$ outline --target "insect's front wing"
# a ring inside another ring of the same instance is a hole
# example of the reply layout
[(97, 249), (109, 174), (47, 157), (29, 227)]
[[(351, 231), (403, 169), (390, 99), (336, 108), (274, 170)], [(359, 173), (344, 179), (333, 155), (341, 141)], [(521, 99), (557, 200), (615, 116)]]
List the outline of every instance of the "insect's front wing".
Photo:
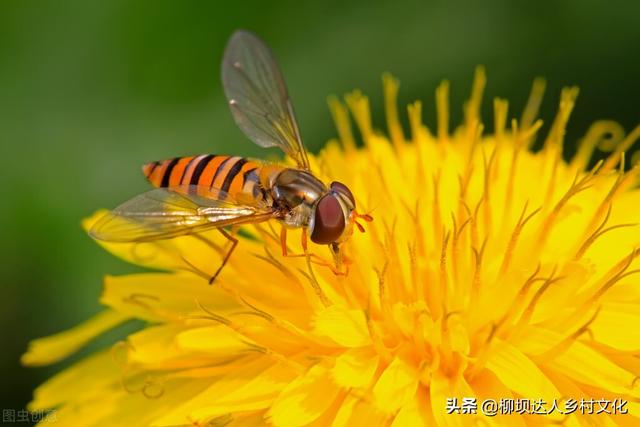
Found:
[(235, 200), (228, 194), (219, 190), (194, 186), (177, 186), (179, 187), (158, 188), (134, 197), (100, 218), (90, 231), (90, 235), (99, 240), (115, 242), (141, 242), (163, 239), (200, 232), (209, 229), (222, 227), (230, 225), (262, 222), (276, 216), (276, 212), (271, 207), (247, 201), (242, 203)]

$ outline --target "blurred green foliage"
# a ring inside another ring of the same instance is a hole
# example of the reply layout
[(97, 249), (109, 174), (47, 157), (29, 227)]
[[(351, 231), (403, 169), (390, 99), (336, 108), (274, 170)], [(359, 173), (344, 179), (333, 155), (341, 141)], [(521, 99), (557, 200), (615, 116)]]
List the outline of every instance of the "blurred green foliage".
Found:
[(541, 115), (548, 123), (554, 114), (560, 87), (577, 84), (582, 90), (566, 137), (569, 150), (594, 119), (613, 118), (628, 130), (640, 121), (640, 61), (638, 57), (640, 2), (575, 0), (526, 2), (502, 1), (325, 1), (306, 4), (291, 0), (278, 2), (134, 1), (51, 1), (3, 0), (0, 4), (0, 109), (2, 274), (0, 323), (2, 332), (2, 408), (24, 408), (34, 387), (61, 366), (44, 369), (24, 369), (17, 362), (29, 339), (68, 328), (98, 311), (101, 275), (135, 270), (103, 252), (79, 227), (80, 220), (101, 207), (110, 207), (147, 188), (139, 168), (144, 162), (180, 155), (214, 152), (247, 155), (264, 155), (235, 128), (222, 96), (219, 80), (219, 63), (226, 40), (235, 28), (248, 28), (258, 33), (271, 45), (284, 70), (306, 143), (314, 151), (335, 133), (324, 99), (358, 87), (371, 96), (375, 123), (383, 129), (380, 77), (385, 70), (402, 80), (400, 103), (423, 98), (426, 123), (434, 127), (433, 91), (441, 78), (452, 81), (452, 120), (459, 120), (475, 65), (486, 64), (489, 77), (484, 104), (485, 121), (491, 131), (490, 107), (493, 96), (509, 98), (512, 116), (518, 117), (535, 75), (547, 76), (549, 84)]

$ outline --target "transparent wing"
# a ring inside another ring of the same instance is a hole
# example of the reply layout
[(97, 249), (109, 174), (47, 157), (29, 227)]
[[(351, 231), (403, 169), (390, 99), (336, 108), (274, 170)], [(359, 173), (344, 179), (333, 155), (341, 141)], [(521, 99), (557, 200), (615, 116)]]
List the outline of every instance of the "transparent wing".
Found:
[(149, 241), (164, 239), (229, 225), (265, 221), (273, 216), (273, 210), (265, 206), (253, 206), (249, 204), (241, 204), (231, 199), (226, 193), (200, 186), (181, 186), (155, 189), (134, 197), (99, 219), (89, 232), (91, 236), (99, 240), (118, 242)]
[(295, 160), (300, 168), (308, 170), (309, 164), (305, 149), (300, 136), (294, 113), (281, 72), (271, 52), (264, 42), (252, 33), (244, 31), (236, 31), (231, 37), (226, 47), (222, 64), (222, 80), (224, 91), (236, 124), (252, 141), (263, 147), (278, 147)]

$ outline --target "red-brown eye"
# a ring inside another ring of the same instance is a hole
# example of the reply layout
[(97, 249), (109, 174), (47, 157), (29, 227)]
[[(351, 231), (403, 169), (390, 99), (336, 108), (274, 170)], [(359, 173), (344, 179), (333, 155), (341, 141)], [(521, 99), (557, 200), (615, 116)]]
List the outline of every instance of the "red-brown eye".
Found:
[(331, 190), (332, 190), (339, 193), (345, 197), (352, 203), (353, 207), (354, 209), (356, 205), (354, 197), (352, 193), (348, 187), (344, 184), (340, 182), (336, 181), (333, 181), (330, 185)]
[(321, 244), (328, 244), (337, 241), (345, 230), (345, 218), (339, 201), (332, 194), (327, 194), (321, 198), (316, 206), (314, 223), (311, 233), (311, 239), (314, 243)]

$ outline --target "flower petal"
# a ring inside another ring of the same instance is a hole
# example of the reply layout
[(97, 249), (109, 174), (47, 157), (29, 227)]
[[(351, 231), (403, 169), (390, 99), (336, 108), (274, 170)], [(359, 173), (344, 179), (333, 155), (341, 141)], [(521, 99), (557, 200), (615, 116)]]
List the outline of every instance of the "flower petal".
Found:
[(379, 357), (369, 348), (358, 348), (347, 350), (336, 358), (335, 364), (331, 371), (334, 381), (339, 385), (346, 388), (360, 388), (367, 387), (370, 383), (377, 369), (379, 361)]
[(428, 397), (426, 390), (420, 390), (416, 394), (415, 398), (410, 401), (399, 410), (394, 419), (390, 427), (410, 427), (424, 425), (433, 425), (431, 411), (427, 412), (428, 410), (426, 405)]
[(537, 399), (541, 398), (548, 402), (561, 397), (559, 392), (553, 384), (536, 365), (534, 362), (516, 348), (504, 341), (496, 340), (486, 366), (507, 388), (520, 395), (526, 398)]
[(640, 314), (637, 304), (617, 303), (604, 303), (596, 318), (589, 328), (593, 334), (594, 340), (610, 347), (623, 351), (636, 351), (640, 350), (640, 327), (636, 327), (640, 322)]
[(181, 272), (173, 274), (163, 273), (153, 273), (135, 274), (120, 276), (105, 276), (104, 287), (100, 302), (117, 310), (133, 316), (151, 321), (174, 320), (193, 314), (204, 314), (202, 307), (215, 312), (224, 311), (240, 307), (233, 296), (216, 286), (208, 286), (204, 280), (190, 273)]
[(364, 313), (360, 310), (351, 310), (335, 305), (323, 309), (317, 313), (314, 324), (315, 328), (315, 332), (319, 335), (328, 337), (336, 343), (345, 347), (358, 347), (367, 345), (371, 343)]
[[(565, 351), (556, 357), (549, 365), (575, 381), (615, 393), (625, 395), (631, 395), (635, 397), (640, 397), (640, 387), (637, 383), (635, 375), (617, 365), (597, 351), (586, 345), (578, 341), (576, 341)], [(631, 387), (636, 384), (635, 388)]]
[(21, 363), (28, 366), (39, 366), (51, 364), (61, 360), (74, 353), (90, 341), (97, 336), (129, 319), (129, 315), (117, 311), (109, 310), (104, 310), (81, 324), (62, 332), (50, 336), (37, 339), (30, 342), (28, 350), (21, 358)]
[[(223, 407), (215, 406), (220, 399), (259, 378), (273, 365), (273, 361), (260, 356), (252, 359), (242, 359), (235, 363), (227, 365), (226, 371), (214, 378), (195, 379), (187, 378), (186, 382), (193, 381), (199, 382), (203, 381), (206, 385), (196, 393), (157, 414), (153, 421), (153, 425), (163, 426), (193, 425), (198, 423), (205, 424), (213, 418), (220, 417), (231, 413)], [(273, 374), (266, 374), (267, 381), (273, 378)], [(251, 395), (246, 395), (250, 399)]]
[(105, 388), (119, 382), (120, 367), (114, 361), (109, 351), (103, 351), (88, 357), (49, 379), (35, 390), (33, 399), (28, 405), (29, 411), (37, 411), (55, 407), (79, 396), (89, 398), (94, 395), (102, 395)]
[(232, 374), (222, 380), (215, 383), (207, 390), (185, 405), (172, 411), (161, 418), (155, 420), (153, 424), (159, 426), (172, 426), (184, 422), (186, 413), (190, 420), (200, 422), (229, 414), (259, 410), (268, 408), (284, 387), (291, 381), (294, 374), (288, 364), (276, 364), (256, 374), (252, 377), (246, 377), (246, 382), (239, 381), (240, 377), (236, 377)]
[(332, 423), (332, 427), (341, 427), (362, 426), (373, 427), (387, 425), (386, 417), (381, 413), (372, 405), (365, 400), (351, 395), (347, 395), (341, 405), (336, 414)]
[(455, 378), (449, 378), (440, 371), (436, 371), (431, 375), (430, 388), (430, 402), (433, 416), (438, 426), (456, 427), (466, 425), (466, 422), (472, 421), (476, 416), (469, 414), (455, 414), (457, 413), (448, 414), (446, 410), (447, 403), (447, 399), (454, 398), (460, 400), (466, 397), (472, 398), (476, 396), (461, 377)]
[(251, 348), (248, 342), (239, 334), (230, 328), (224, 325), (217, 325), (213, 326), (203, 327), (189, 329), (175, 336), (175, 341), (178, 347), (184, 349), (199, 351), (221, 355), (232, 355), (247, 351)]
[[(486, 399), (513, 399), (514, 397), (513, 393), (505, 385), (501, 383), (493, 373), (488, 370), (483, 370), (469, 384), (477, 397), (479, 404)], [(505, 415), (500, 415), (499, 418), (500, 425), (516, 427), (524, 427), (526, 424), (521, 415), (516, 413)]]
[(382, 373), (373, 389), (374, 401), (377, 407), (384, 413), (390, 414), (396, 411), (413, 399), (418, 385), (418, 377), (415, 369), (399, 358), (395, 358), (386, 368)]
[(268, 411), (268, 417), (270, 422), (277, 426), (288, 426), (305, 425), (319, 418), (334, 402), (340, 390), (331, 379), (330, 373), (323, 367), (315, 365), (308, 372), (291, 382), (281, 393)]

